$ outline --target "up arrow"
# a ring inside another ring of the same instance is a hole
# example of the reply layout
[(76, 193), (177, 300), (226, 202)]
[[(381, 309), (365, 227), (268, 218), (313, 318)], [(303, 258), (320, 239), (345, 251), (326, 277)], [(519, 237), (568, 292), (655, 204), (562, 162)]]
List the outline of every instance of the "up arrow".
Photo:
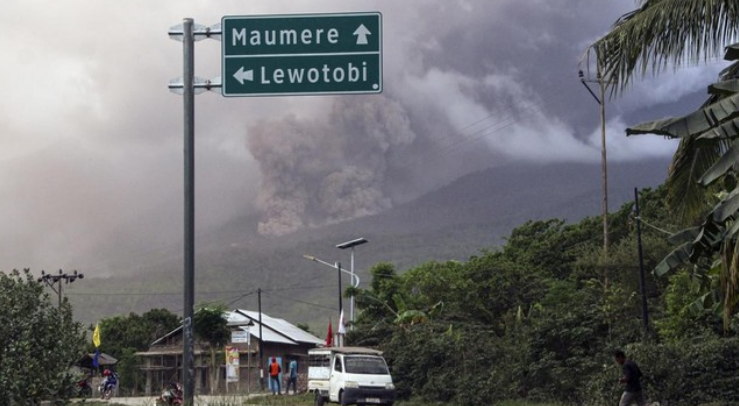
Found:
[(367, 45), (368, 41), (367, 36), (372, 34), (371, 33), (362, 23), (355, 31), (355, 32), (352, 34), (357, 36), (357, 40), (356, 44), (359, 45)]
[(253, 70), (249, 69), (251, 70), (244, 71), (244, 67), (243, 66), (232, 76), (242, 85), (243, 85), (245, 80), (248, 81), (253, 81)]

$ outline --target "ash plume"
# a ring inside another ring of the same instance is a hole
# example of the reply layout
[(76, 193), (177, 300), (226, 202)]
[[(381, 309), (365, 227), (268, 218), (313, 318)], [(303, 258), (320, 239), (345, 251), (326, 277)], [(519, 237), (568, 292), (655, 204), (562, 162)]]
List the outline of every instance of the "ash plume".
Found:
[(290, 114), (279, 120), (263, 120), (248, 129), (247, 147), (258, 164), (261, 174), (258, 204), (265, 216), (258, 226), (260, 234), (271, 236), (285, 235), (307, 227), (319, 226), (374, 214), (391, 207), (393, 202), (386, 192), (386, 175), (396, 153), (416, 139), (407, 113), (400, 103), (385, 96), (334, 99), (330, 112), (324, 118), (300, 119)]

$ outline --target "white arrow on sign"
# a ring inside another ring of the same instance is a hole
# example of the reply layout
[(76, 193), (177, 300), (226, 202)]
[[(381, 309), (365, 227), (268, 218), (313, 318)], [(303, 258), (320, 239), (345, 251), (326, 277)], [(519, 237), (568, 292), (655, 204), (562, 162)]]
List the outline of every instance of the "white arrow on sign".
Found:
[(248, 81), (253, 81), (254, 75), (253, 70), (250, 69), (245, 71), (243, 65), (233, 76), (239, 83), (243, 85), (245, 80)]
[(355, 32), (352, 34), (357, 36), (357, 40), (356, 44), (359, 45), (367, 45), (368, 41), (367, 36), (372, 34), (371, 33), (362, 23), (355, 31)]

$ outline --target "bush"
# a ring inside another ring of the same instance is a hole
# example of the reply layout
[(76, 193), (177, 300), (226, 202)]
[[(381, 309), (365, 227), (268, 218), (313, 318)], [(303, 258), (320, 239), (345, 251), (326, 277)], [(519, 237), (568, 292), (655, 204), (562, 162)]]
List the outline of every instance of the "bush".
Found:
[[(725, 404), (739, 398), (739, 377), (736, 373), (739, 368), (739, 338), (718, 338), (713, 335), (690, 340), (666, 344), (644, 343), (630, 345), (625, 350), (627, 356), (637, 362), (645, 376), (643, 380), (646, 396), (651, 399), (678, 405), (689, 405), (713, 403)], [(614, 402), (623, 389), (616, 383), (620, 373), (619, 367), (612, 363), (591, 379), (588, 383), (588, 404), (601, 404), (607, 401)]]

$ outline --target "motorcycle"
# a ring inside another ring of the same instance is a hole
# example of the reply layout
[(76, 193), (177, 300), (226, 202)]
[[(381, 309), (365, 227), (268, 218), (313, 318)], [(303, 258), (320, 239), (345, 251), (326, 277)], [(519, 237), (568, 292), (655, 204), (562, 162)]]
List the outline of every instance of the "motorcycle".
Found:
[(182, 386), (178, 383), (171, 383), (168, 388), (163, 391), (159, 398), (157, 398), (156, 403), (157, 406), (180, 406), (184, 404), (183, 397)]
[(76, 391), (76, 395), (82, 398), (87, 398), (92, 396), (92, 388), (87, 378), (85, 378), (75, 383), (75, 387)]
[(111, 384), (106, 383), (108, 382), (107, 378), (101, 381), (98, 388), (98, 391), (101, 395), (101, 399), (105, 400), (109, 400), (113, 395), (116, 384), (115, 383)]

